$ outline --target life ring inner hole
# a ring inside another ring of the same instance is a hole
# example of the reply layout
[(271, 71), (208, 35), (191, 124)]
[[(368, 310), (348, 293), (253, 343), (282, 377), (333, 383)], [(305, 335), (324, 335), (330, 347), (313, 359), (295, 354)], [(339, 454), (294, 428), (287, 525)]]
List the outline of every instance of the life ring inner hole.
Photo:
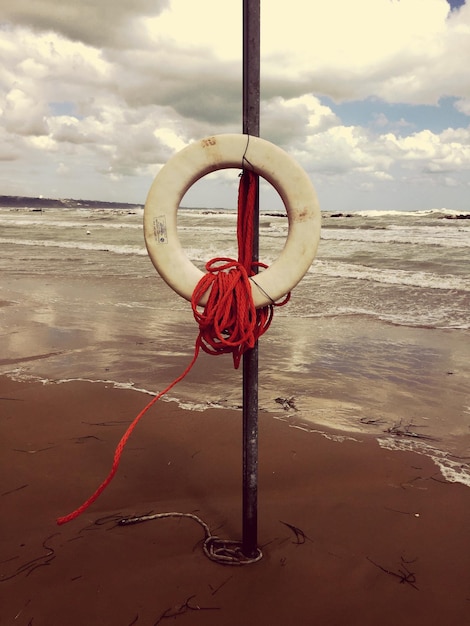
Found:
[[(178, 233), (183, 248), (190, 259), (201, 271), (205, 272), (205, 263), (212, 258), (222, 256), (236, 259), (238, 255), (237, 238), (237, 208), (239, 180), (242, 170), (237, 168), (228, 168), (212, 172), (200, 178), (190, 187), (181, 200), (177, 216)], [(259, 204), (260, 208), (259, 223), (259, 261), (269, 264), (278, 257), (285, 243), (288, 229), (287, 213), (279, 193), (270, 183), (260, 176)], [(219, 242), (216, 248), (214, 245), (214, 239)], [(208, 197), (211, 201), (207, 202)]]

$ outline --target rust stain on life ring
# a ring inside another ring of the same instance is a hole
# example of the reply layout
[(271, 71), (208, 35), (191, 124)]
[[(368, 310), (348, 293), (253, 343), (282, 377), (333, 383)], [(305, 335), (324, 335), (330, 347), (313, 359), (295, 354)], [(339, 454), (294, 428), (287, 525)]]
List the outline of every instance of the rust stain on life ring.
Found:
[(203, 148), (211, 147), (212, 146), (216, 145), (217, 141), (215, 137), (211, 136), (213, 137), (204, 138), (206, 139), (201, 140), (201, 144)]
[(295, 215), (295, 221), (298, 222), (302, 222), (307, 220), (310, 219), (310, 211), (309, 207), (302, 207), (304, 208), (298, 210)]

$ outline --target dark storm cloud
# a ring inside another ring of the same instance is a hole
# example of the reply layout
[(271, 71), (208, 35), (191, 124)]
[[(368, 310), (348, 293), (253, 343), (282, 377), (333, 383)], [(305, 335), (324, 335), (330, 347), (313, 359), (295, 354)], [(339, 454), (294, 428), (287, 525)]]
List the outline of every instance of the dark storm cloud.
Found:
[(78, 41), (98, 47), (119, 45), (124, 40), (132, 40), (137, 35), (134, 31), (134, 20), (143, 16), (157, 15), (169, 5), (169, 0), (109, 0), (33, 0), (1, 0), (0, 7), (0, 20), (31, 28), (34, 32), (53, 31), (74, 41)]

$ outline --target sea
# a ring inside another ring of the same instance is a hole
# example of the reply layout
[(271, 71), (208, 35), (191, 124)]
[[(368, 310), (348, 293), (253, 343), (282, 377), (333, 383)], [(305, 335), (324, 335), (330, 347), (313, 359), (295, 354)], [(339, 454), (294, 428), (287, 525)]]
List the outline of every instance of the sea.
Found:
[[(349, 214), (323, 212), (321, 241), (315, 261), (286, 306), (276, 308), (272, 326), (259, 342), (259, 409), (308, 432), (315, 432), (339, 441), (373, 436), (384, 449), (410, 450), (431, 457), (443, 478), (470, 486), (470, 218), (470, 212), (439, 209), (421, 211), (357, 211)], [(142, 206), (43, 206), (39, 209), (27, 204), (0, 207), (0, 374), (24, 380), (35, 378), (49, 385), (79, 379), (132, 388), (145, 395), (157, 393), (184, 370), (191, 358), (198, 329), (189, 304), (164, 284), (151, 263), (143, 241)], [(211, 407), (241, 408), (242, 373), (234, 370), (230, 357), (203, 355), (190, 373), (166, 398), (194, 412)], [(187, 256), (202, 270), (209, 259), (218, 256), (237, 258), (236, 210), (181, 208), (178, 213), (178, 233)], [(260, 259), (269, 265), (278, 255), (285, 242), (288, 225), (285, 212), (260, 209)]]

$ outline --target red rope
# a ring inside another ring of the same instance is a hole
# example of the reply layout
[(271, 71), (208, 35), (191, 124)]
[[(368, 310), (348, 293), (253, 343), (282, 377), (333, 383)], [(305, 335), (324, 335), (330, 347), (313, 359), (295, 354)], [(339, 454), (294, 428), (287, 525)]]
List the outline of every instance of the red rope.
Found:
[[(195, 288), (191, 303), (194, 316), (199, 326), (199, 333), (196, 339), (192, 360), (183, 373), (152, 399), (135, 418), (126, 431), (116, 448), (111, 471), (94, 493), (79, 507), (69, 514), (56, 520), (59, 525), (67, 523), (80, 515), (96, 500), (112, 480), (117, 471), (125, 445), (140, 420), (151, 407), (189, 373), (197, 359), (200, 349), (212, 355), (232, 353), (234, 367), (238, 368), (243, 353), (254, 346), (259, 337), (268, 329), (273, 317), (273, 304), (257, 310), (254, 305), (249, 277), (255, 274), (254, 266), (263, 265), (252, 261), (253, 237), (253, 217), (255, 208), (257, 189), (257, 176), (246, 169), (242, 175), (239, 188), (237, 237), (239, 249), (239, 261), (225, 258), (214, 258), (206, 264), (207, 272)], [(202, 313), (197, 304), (208, 289), (210, 291), (207, 302)], [(288, 296), (281, 304), (287, 302)]]
[(199, 352), (199, 342), (196, 340), (194, 355), (190, 363), (184, 372), (179, 376), (167, 387), (153, 398), (135, 418), (126, 431), (115, 450), (113, 462), (111, 470), (105, 479), (92, 495), (84, 503), (71, 513), (56, 520), (58, 525), (64, 524), (74, 519), (83, 513), (100, 495), (112, 480), (118, 469), (124, 447), (138, 423), (147, 411), (163, 396), (188, 374), (195, 362)]

